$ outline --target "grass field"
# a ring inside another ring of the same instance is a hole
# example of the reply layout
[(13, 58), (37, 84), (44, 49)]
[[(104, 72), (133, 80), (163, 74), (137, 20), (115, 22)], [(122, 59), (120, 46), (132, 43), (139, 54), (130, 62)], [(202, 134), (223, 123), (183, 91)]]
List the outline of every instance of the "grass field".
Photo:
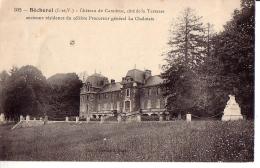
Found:
[(44, 161), (48, 160), (57, 161), (130, 161), (183, 161), (187, 162), (194, 161), (253, 161), (254, 157), (254, 126), (252, 121), (225, 122), (215, 121), (196, 121), (189, 123), (182, 121), (175, 121), (173, 122), (152, 122), (132, 123), (110, 124), (92, 124), (58, 123), (41, 126), (11, 130), (12, 125), (4, 125), (0, 126), (0, 160), (31, 160)]

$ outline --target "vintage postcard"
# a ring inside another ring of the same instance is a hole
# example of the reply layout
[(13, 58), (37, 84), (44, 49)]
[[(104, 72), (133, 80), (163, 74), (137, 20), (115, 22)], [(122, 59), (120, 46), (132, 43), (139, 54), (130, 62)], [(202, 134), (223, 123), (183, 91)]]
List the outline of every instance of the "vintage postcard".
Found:
[(254, 163), (255, 119), (255, 6), (255, 0), (102, 0), (98, 1), (88, 0), (0, 0), (0, 155), (1, 165), (7, 164), (7, 161), (67, 161), (90, 162), (197, 162)]

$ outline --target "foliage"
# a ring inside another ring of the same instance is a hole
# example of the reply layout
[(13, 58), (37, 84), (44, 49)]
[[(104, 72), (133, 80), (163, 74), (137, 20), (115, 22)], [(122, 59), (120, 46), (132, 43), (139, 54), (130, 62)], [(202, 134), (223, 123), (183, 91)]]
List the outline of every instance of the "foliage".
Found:
[[(188, 21), (192, 23), (192, 20), (198, 21), (200, 19), (192, 19), (192, 18), (200, 18), (192, 15), (191, 20), (187, 18), (188, 9), (185, 10), (181, 20), (176, 23), (175, 28), (178, 32), (172, 31), (173, 37), (169, 43), (171, 47), (166, 59), (169, 62), (165, 66), (164, 72), (162, 76), (165, 80), (164, 86), (166, 91), (165, 96), (167, 99), (167, 109), (171, 112), (178, 112), (185, 113), (190, 112), (202, 116), (217, 114), (223, 111), (229, 94), (233, 94), (240, 105), (243, 114), (250, 118), (254, 118), (254, 40), (255, 21), (254, 14), (255, 2), (252, 0), (241, 0), (241, 10), (235, 10), (231, 20), (224, 25), (224, 31), (217, 34), (211, 34), (209, 23), (206, 29), (196, 27), (199, 23), (190, 30), (188, 27)], [(201, 38), (190, 39), (194, 43), (190, 43), (188, 37), (197, 37), (186, 33), (194, 31), (197, 36), (202, 33)], [(206, 48), (206, 50), (197, 50), (197, 48)], [(206, 34), (203, 39), (203, 29)]]
[(204, 58), (206, 53), (205, 30), (203, 24), (201, 20), (202, 17), (197, 17), (195, 11), (189, 8), (186, 8), (181, 15), (177, 18), (177, 22), (176, 23), (171, 31), (171, 37), (168, 43), (171, 48), (171, 49), (167, 54), (167, 60), (170, 65), (174, 64), (174, 65), (178, 64), (187, 66), (185, 67), (191, 69), (195, 68), (200, 65), (203, 61), (203, 56)]
[(9, 119), (13, 119), (18, 120), (20, 115), (24, 116), (29, 115), (33, 117), (42, 117), (47, 114), (50, 117), (62, 117), (63, 120), (65, 116), (75, 116), (79, 115), (79, 98), (80, 92), (81, 82), (78, 77), (75, 73), (63, 74), (57, 74), (51, 77), (47, 80), (42, 74), (40, 70), (33, 66), (29, 65), (20, 68), (16, 67), (12, 67), (10, 71), (10, 75), (4, 70), (0, 75), (0, 112), (4, 112)]
[(0, 115), (1, 113), (5, 113), (4, 111), (4, 107), (5, 97), (6, 93), (5, 93), (7, 85), (8, 78), (10, 77), (8, 73), (6, 71), (2, 71), (0, 74)]
[(18, 69), (17, 67), (13, 67), (10, 72), (11, 74), (6, 81), (5, 93), (4, 98), (5, 96), (4, 103), (4, 110), (6, 114), (8, 119), (18, 119), (19, 115), (27, 115), (36, 116), (43, 115), (45, 112), (44, 105), (47, 103), (48, 99), (46, 94), (48, 89), (46, 78), (42, 74), (40, 70), (33, 66), (28, 65), (22, 67)]
[(58, 74), (54, 75), (49, 78), (48, 77), (48, 82), (51, 87), (51, 91), (50, 96), (51, 94), (50, 103), (50, 109), (48, 113), (48, 116), (56, 118), (68, 116), (78, 116), (79, 114), (80, 91), (82, 84), (78, 77), (75, 73), (70, 73), (66, 74)]
[(210, 23), (206, 29), (201, 21), (202, 17), (196, 16), (195, 11), (187, 7), (179, 17), (173, 28), (171, 32), (171, 37), (169, 41), (170, 50), (167, 54), (167, 65), (164, 66), (164, 73), (162, 73), (162, 76), (165, 80), (164, 86), (165, 90), (165, 96), (167, 100), (166, 108), (172, 113), (185, 113), (189, 112), (196, 113), (201, 112), (201, 110), (204, 110), (207, 103), (204, 97), (205, 97), (203, 88), (205, 81), (201, 80), (202, 78), (199, 73), (200, 66), (202, 66), (211, 46), (209, 44), (209, 37), (210, 27)]
[(235, 95), (242, 109), (242, 113), (246, 115), (250, 118), (254, 118), (254, 54), (255, 40), (254, 36), (255, 26), (255, 8), (253, 0), (241, 0), (241, 10), (235, 10), (232, 19), (224, 26), (224, 31), (219, 34), (216, 41), (215, 46), (215, 55), (223, 65), (223, 66), (218, 75), (219, 80), (221, 80), (222, 85), (221, 87), (224, 92), (228, 92)]

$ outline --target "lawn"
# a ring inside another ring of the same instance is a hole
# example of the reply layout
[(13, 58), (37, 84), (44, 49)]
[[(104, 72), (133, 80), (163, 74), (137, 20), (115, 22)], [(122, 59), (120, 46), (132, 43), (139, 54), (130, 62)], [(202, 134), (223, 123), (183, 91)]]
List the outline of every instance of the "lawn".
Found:
[(171, 122), (152, 122), (130, 123), (111, 124), (87, 123), (76, 124), (74, 123), (58, 123), (41, 126), (11, 130), (12, 125), (4, 125), (0, 126), (0, 160), (12, 160), (61, 161), (157, 161), (175, 161), (179, 162), (202, 161), (244, 161), (246, 162), (254, 160), (254, 125), (252, 121), (221, 122), (222, 121), (196, 121), (189, 123), (182, 121), (175, 121)]

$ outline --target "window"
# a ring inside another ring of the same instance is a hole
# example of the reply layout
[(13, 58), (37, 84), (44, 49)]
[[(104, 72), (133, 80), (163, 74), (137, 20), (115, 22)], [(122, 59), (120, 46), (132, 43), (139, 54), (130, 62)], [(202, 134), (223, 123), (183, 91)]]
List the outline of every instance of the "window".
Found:
[(126, 96), (129, 97), (130, 97), (130, 89), (129, 87), (126, 91)]
[(113, 103), (111, 103), (111, 107), (110, 110), (111, 110), (115, 109), (113, 107)]
[(103, 109), (106, 110), (107, 108), (107, 103), (104, 103), (104, 105)]
[(156, 104), (156, 108), (160, 108), (160, 99), (157, 99)]
[(98, 105), (98, 112), (102, 111), (101, 110), (101, 107), (99, 103)]
[(125, 112), (130, 112), (131, 111), (130, 106), (130, 101), (125, 101)]
[(117, 111), (120, 111), (120, 103), (121, 102), (117, 101)]
[(151, 107), (151, 100), (148, 100), (147, 103), (147, 109), (150, 109)]
[(89, 95), (88, 94), (86, 98), (88, 102), (89, 99)]
[(148, 88), (148, 95), (149, 97), (152, 93), (152, 89), (150, 88)]
[(87, 86), (87, 92), (91, 91), (90, 90), (90, 86), (88, 84)]
[(145, 107), (144, 101), (142, 101), (141, 104), (141, 109), (144, 109)]
[(158, 87), (157, 90), (157, 95), (160, 95), (161, 93), (161, 88)]

